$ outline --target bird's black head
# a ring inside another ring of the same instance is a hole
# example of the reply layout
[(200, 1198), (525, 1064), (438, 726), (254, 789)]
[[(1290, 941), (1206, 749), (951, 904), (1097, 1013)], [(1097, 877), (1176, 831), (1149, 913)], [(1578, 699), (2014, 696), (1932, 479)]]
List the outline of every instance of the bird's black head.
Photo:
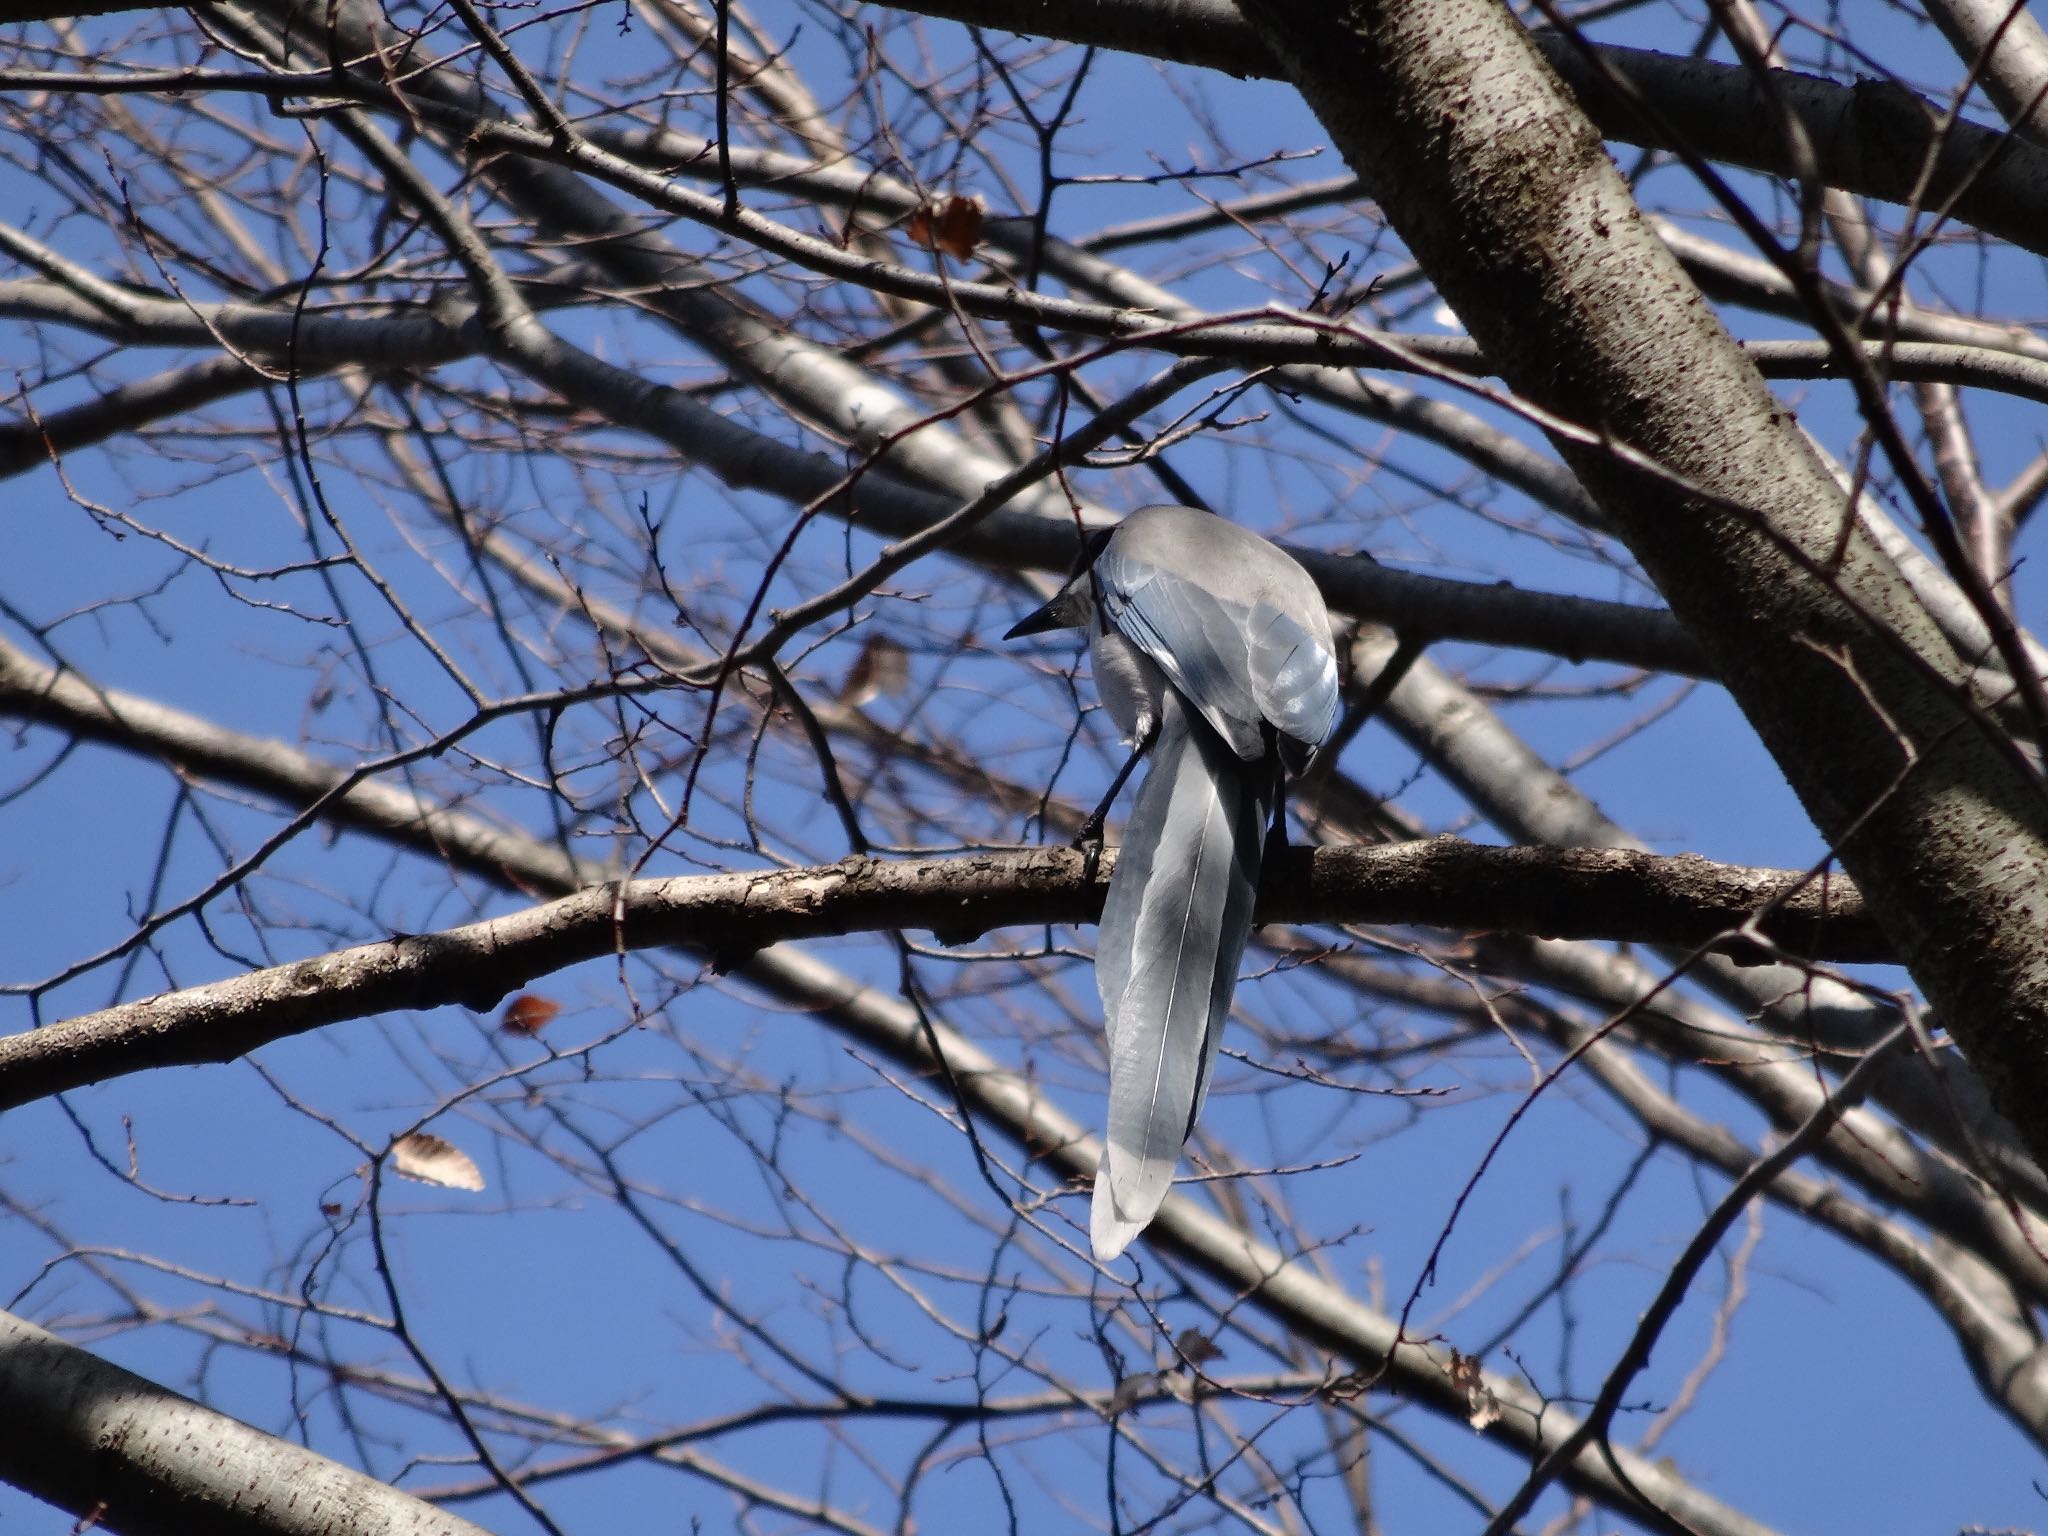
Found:
[(1060, 629), (1085, 627), (1094, 604), (1088, 573), (1117, 530), (1113, 527), (1089, 532), (1066, 584), (1052, 600), (1020, 621), (1004, 634), (1004, 640)]

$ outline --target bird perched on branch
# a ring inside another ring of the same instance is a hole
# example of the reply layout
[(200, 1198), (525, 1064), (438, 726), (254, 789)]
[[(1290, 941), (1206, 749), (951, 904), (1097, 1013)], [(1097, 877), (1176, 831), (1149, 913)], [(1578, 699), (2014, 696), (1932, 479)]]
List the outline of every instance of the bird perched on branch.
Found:
[(1279, 834), (1283, 780), (1306, 770), (1335, 728), (1339, 689), (1329, 618), (1321, 595), (1301, 565), (1269, 541), (1207, 512), (1179, 505), (1144, 508), (1090, 541), (1084, 565), (1050, 602), (1009, 630), (1006, 639), (1057, 629), (1086, 628), (1097, 694), (1133, 752), (1083, 831), (1083, 841), (1099, 839), (1107, 808), (1142, 757), (1151, 763), (1124, 832), (1100, 923), (1096, 963), (1111, 1062), (1108, 1131), (1091, 1203), (1091, 1243), (1098, 1260), (1114, 1259), (1151, 1220), (1170, 1187), (1181, 1149), (1202, 1106), (1248, 933), (1269, 820)]

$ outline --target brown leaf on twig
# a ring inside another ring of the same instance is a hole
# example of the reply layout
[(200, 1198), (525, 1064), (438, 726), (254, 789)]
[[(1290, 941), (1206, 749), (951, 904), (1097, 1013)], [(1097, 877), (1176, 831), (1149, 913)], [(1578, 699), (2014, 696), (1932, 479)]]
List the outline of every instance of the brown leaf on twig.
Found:
[(984, 198), (977, 196), (949, 195), (934, 204), (925, 204), (910, 215), (905, 227), (907, 237), (922, 248), (941, 250), (963, 263), (971, 258), (980, 240), (985, 210)]

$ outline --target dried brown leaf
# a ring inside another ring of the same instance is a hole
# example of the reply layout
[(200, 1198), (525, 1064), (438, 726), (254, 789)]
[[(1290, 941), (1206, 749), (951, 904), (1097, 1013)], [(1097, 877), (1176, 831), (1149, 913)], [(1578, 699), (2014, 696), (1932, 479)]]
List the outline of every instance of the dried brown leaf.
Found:
[(1468, 1422), (1475, 1431), (1484, 1431), (1501, 1417), (1500, 1403), (1485, 1381), (1479, 1360), (1452, 1350), (1451, 1379), (1464, 1393), (1468, 1408)]
[(1182, 1358), (1192, 1365), (1199, 1367), (1224, 1357), (1224, 1352), (1212, 1338), (1192, 1327), (1182, 1331), (1175, 1340), (1175, 1347)]
[(501, 1016), (500, 1027), (506, 1033), (528, 1036), (535, 1035), (560, 1013), (562, 1005), (536, 994), (521, 994), (507, 1003)]
[(914, 211), (906, 222), (905, 233), (912, 242), (926, 249), (941, 250), (963, 263), (971, 258), (980, 241), (986, 204), (979, 194), (970, 196), (950, 195), (933, 204), (927, 204)]
[(473, 1159), (450, 1143), (431, 1133), (413, 1132), (399, 1138), (391, 1148), (392, 1165), (401, 1176), (428, 1184), (472, 1191), (483, 1191), (486, 1183)]
[(840, 692), (840, 701), (851, 707), (857, 707), (885, 694), (900, 696), (907, 690), (909, 679), (908, 654), (903, 646), (879, 630), (871, 632), (849, 671)]

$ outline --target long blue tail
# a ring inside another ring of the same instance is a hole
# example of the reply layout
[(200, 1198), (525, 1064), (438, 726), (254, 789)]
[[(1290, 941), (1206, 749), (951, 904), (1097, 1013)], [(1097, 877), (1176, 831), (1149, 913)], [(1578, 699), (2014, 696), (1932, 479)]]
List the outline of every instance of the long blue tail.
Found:
[(1250, 929), (1267, 821), (1278, 782), (1273, 762), (1241, 760), (1213, 729), (1169, 693), (1144, 784), (1124, 833), (1099, 929), (1096, 974), (1105, 1014), (1110, 1060), (1108, 1139), (1091, 1200), (1091, 1243), (1098, 1260), (1112, 1260), (1149, 1223), (1170, 1188), (1182, 1147), (1201, 1108)]

